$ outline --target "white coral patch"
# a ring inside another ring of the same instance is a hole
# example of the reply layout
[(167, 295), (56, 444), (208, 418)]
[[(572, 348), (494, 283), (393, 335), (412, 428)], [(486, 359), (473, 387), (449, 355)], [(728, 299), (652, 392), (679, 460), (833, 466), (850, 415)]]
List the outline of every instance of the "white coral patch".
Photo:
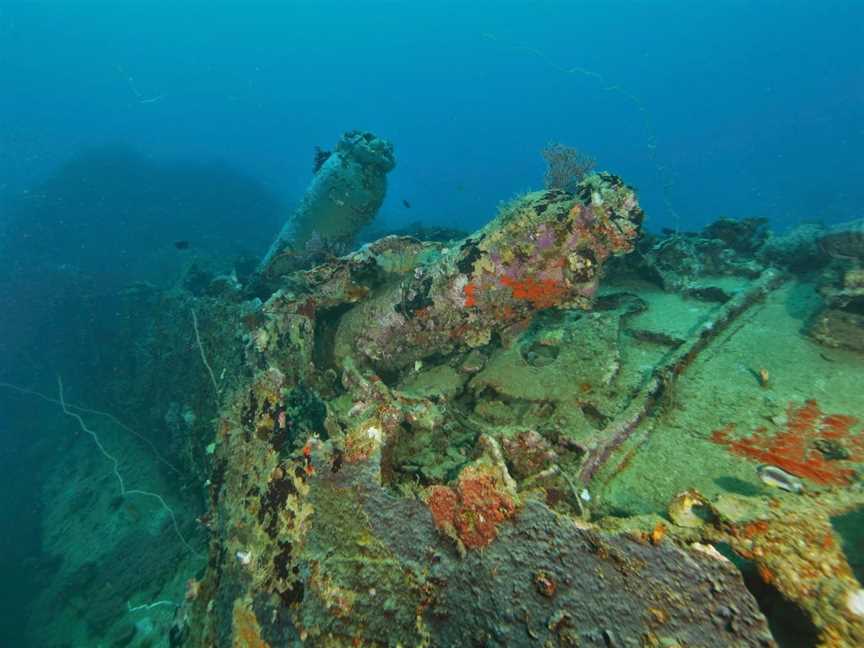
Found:
[(864, 589), (859, 589), (849, 593), (847, 597), (847, 607), (851, 613), (859, 617), (864, 617)]
[(727, 558), (720, 553), (713, 545), (698, 543), (699, 542), (690, 544), (691, 548), (714, 559), (724, 562), (729, 562)]
[(464, 304), (466, 297), (464, 293), (465, 286), (468, 284), (468, 280), (467, 276), (460, 274), (454, 280), (448, 292), (448, 298), (451, 303), (456, 305), (461, 308)]
[(379, 443), (382, 440), (383, 436), (381, 429), (373, 425), (368, 428), (366, 432), (368, 437)]

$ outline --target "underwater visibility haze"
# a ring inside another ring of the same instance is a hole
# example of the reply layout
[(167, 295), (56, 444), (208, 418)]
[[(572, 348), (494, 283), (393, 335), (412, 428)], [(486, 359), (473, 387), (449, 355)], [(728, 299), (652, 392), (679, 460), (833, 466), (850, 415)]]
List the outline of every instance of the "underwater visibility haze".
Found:
[(859, 2), (415, 1), (109, 2), (0, 0), (0, 612), (0, 646), (5, 648), (371, 646), (831, 646), (864, 646), (864, 156), (864, 5)]

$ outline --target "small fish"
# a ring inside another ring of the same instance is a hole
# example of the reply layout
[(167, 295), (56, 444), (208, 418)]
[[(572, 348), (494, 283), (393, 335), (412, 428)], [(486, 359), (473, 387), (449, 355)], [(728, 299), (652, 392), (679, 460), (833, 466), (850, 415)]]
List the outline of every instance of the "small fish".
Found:
[(179, 250), (186, 250), (190, 248), (190, 242), (186, 240), (179, 240), (174, 242), (174, 247)]
[(403, 198), (402, 203), (405, 208), (411, 208), (411, 204), (408, 200), (404, 199)]
[(757, 469), (757, 473), (761, 481), (767, 485), (797, 494), (802, 492), (804, 488), (800, 479), (776, 466), (768, 465), (760, 465)]

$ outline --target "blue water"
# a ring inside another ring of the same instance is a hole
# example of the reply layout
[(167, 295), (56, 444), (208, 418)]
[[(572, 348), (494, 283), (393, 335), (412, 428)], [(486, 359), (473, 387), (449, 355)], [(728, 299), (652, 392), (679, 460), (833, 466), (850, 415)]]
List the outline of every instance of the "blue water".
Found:
[[(331, 148), (345, 130), (366, 129), (394, 143), (397, 161), (377, 223), (396, 228), (413, 222), (472, 230), (488, 221), (501, 201), (542, 186), (545, 164), (540, 152), (549, 141), (574, 146), (637, 188), (650, 230), (698, 229), (719, 217), (767, 217), (777, 231), (804, 222), (836, 223), (860, 217), (864, 196), (864, 3), (858, 1), (734, 0), (715, 2), (438, 1), (130, 2), (0, 0), (0, 235), (13, 235), (0, 275), (10, 288), (0, 295), (0, 379), (51, 390), (55, 379), (44, 367), (73, 372), (78, 357), (63, 365), (69, 331), (95, 313), (113, 311), (104, 301), (66, 303), (66, 287), (97, 300), (137, 280), (158, 283), (182, 267), (171, 245), (182, 240), (212, 257), (260, 256), (310, 181), (314, 147)], [(9, 527), (0, 537), (0, 646), (26, 646), (22, 624), (30, 598), (50, 581), (53, 567), (39, 562), (41, 461), (52, 461), (53, 441), (74, 429), (42, 423), (47, 406), (0, 393), (0, 526)]]
[(766, 215), (781, 225), (816, 219), (841, 220), (853, 217), (862, 200), (864, 121), (864, 46), (858, 36), (864, 20), (864, 6), (855, 1), (679, 2), (311, 2), (191, 3), (7, 2), (0, 3), (0, 184), (5, 194), (28, 186), (83, 149), (102, 143), (124, 144), (155, 160), (218, 159), (253, 176), (290, 201), (300, 194), (308, 178), (313, 146), (327, 147), (347, 128), (366, 128), (394, 141), (399, 161), (381, 218), (404, 219), (403, 197), (413, 205), (410, 217), (473, 227), (486, 221), (499, 200), (540, 183), (544, 166), (538, 152), (550, 139), (579, 147), (638, 187), (652, 228), (707, 222), (719, 216)]

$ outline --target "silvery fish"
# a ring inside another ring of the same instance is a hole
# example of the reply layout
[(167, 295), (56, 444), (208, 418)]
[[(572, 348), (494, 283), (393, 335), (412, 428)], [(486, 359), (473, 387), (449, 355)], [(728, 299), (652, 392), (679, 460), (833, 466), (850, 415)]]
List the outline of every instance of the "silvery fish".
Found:
[(796, 493), (801, 493), (804, 487), (800, 479), (789, 473), (775, 466), (769, 465), (760, 465), (757, 469), (757, 473), (761, 481), (767, 485), (791, 492)]

